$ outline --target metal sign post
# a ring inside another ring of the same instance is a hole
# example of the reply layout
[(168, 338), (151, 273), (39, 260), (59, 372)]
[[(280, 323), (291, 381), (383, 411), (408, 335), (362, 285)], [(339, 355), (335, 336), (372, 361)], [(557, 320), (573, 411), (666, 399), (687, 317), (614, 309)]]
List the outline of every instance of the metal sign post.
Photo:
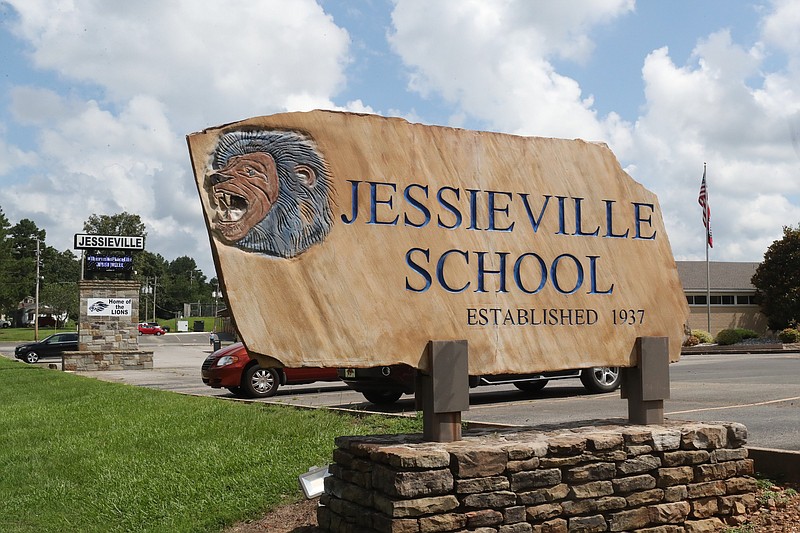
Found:
[(629, 422), (635, 424), (651, 425), (664, 423), (664, 400), (670, 398), (669, 359), (668, 337), (638, 337), (635, 345), (637, 366), (623, 369), (623, 379), (621, 397), (628, 400)]
[(469, 410), (468, 349), (468, 344), (466, 340), (458, 341), (429, 341), (426, 351), (430, 373), (418, 371), (416, 381), (416, 408), (423, 410), (423, 438), (428, 441), (437, 442), (449, 442), (461, 440), (461, 412)]

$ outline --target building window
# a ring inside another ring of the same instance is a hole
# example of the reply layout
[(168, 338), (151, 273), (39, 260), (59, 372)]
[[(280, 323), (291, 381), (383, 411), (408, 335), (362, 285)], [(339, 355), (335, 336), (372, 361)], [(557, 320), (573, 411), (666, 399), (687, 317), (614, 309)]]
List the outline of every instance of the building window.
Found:
[[(746, 296), (722, 295), (711, 295), (710, 300), (710, 304), (713, 306), (755, 305), (754, 296), (750, 295)], [(707, 305), (707, 295), (687, 295), (686, 297), (689, 305)]]

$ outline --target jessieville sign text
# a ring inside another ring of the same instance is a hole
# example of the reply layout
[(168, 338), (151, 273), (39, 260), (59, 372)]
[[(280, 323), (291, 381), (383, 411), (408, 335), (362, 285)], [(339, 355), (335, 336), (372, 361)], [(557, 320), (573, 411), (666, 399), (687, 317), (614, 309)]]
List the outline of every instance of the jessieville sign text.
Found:
[(317, 111), (256, 118), (191, 135), (188, 140), (213, 252), (231, 310), (248, 349), (291, 366), (366, 366), (402, 362), (418, 366), (427, 340), (468, 339), (471, 374), (520, 372), (606, 365), (631, 366), (633, 345), (637, 336), (669, 336), (671, 359), (678, 358), (687, 309), (656, 197), (624, 173), (607, 146), (576, 140), (542, 139), (410, 124), (400, 119)]
[(97, 249), (144, 250), (144, 237), (137, 236), (104, 235), (84, 234), (74, 234), (74, 249)]

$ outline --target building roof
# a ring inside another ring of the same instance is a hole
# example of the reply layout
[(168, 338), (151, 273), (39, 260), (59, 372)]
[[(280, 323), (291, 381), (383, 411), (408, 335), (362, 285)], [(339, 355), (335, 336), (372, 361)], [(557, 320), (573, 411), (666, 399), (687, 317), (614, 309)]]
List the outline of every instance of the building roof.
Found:
[[(730, 291), (734, 292), (743, 291), (751, 292), (755, 290), (751, 280), (760, 262), (709, 262), (710, 280), (711, 289), (717, 292), (724, 291)], [(685, 291), (705, 291), (707, 286), (707, 270), (705, 261), (676, 261), (680, 280)]]

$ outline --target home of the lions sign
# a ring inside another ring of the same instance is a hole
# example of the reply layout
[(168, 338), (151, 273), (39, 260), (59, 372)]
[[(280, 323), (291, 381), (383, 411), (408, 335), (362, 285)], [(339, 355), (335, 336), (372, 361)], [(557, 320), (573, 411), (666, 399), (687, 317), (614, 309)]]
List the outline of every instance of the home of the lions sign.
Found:
[(399, 362), (419, 367), (428, 340), (468, 340), (470, 374), (524, 372), (596, 366), (632, 366), (635, 338), (642, 336), (669, 336), (671, 361), (677, 360), (688, 310), (656, 197), (628, 176), (605, 145), (581, 141), (526, 137), (411, 124), (401, 119), (323, 111), (258, 117), (187, 136), (216, 267), (235, 323), (249, 350), (291, 366), (365, 367)]

